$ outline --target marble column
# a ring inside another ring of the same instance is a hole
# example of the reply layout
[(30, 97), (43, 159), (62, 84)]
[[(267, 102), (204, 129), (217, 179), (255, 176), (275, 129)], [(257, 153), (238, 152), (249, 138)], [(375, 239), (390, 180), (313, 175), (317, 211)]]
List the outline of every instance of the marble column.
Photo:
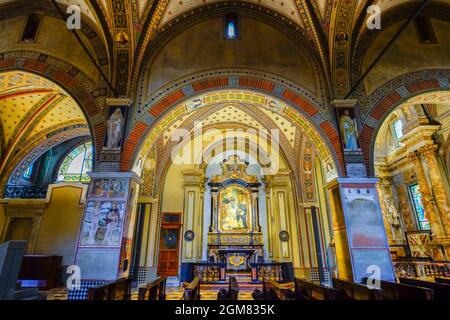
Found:
[(430, 227), (435, 238), (440, 238), (445, 237), (444, 231), (442, 227), (441, 220), (433, 197), (427, 181), (421, 161), (420, 153), (416, 151), (409, 155), (410, 159), (414, 164), (420, 192), (422, 196), (422, 202), (424, 209), (426, 217), (430, 223)]
[(437, 145), (427, 145), (418, 150), (423, 155), (428, 168), (428, 171), (432, 187), (433, 192), (436, 202), (440, 217), (446, 236), (450, 238), (450, 212), (449, 201), (447, 193), (443, 181), (446, 177), (441, 175), (440, 169), (437, 161), (436, 154), (438, 147)]

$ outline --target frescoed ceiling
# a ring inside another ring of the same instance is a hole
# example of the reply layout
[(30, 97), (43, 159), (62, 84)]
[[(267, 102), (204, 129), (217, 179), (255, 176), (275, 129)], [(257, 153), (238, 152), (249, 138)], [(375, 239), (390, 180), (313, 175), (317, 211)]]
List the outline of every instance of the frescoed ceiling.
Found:
[[(171, 0), (165, 10), (160, 23), (160, 27), (163, 26), (168, 22), (177, 17), (190, 10), (203, 5), (214, 3), (220, 0)], [(251, 2), (259, 4), (269, 8), (289, 18), (298, 24), (302, 26), (302, 23), (299, 12), (297, 8), (294, 0), (250, 0), (247, 2)]]
[(17, 71), (0, 73), (0, 130), (1, 146), (0, 171), (4, 168), (9, 158), (14, 156), (18, 150), (26, 150), (28, 145), (37, 143), (59, 130), (68, 130), (68, 128), (87, 128), (87, 122), (83, 113), (74, 99), (58, 86), (42, 77), (29, 73)]

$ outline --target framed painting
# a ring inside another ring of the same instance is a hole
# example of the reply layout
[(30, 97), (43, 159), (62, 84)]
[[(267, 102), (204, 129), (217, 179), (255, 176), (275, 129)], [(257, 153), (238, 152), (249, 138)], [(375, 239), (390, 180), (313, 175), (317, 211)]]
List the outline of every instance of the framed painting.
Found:
[(248, 232), (251, 228), (251, 216), (250, 195), (249, 191), (237, 185), (232, 185), (219, 192), (219, 229), (223, 232)]
[(412, 258), (416, 258), (430, 260), (432, 259), (432, 252), (430, 251), (429, 244), (431, 241), (431, 230), (422, 230), (420, 231), (414, 231), (406, 232), (406, 236), (410, 253)]

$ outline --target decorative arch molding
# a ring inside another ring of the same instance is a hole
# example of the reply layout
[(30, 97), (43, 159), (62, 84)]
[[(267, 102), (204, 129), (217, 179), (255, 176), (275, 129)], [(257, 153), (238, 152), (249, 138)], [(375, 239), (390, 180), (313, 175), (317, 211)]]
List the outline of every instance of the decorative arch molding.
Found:
[(58, 145), (76, 137), (86, 137), (86, 140), (90, 138), (88, 125), (83, 124), (71, 124), (73, 125), (54, 128), (49, 132), (42, 134), (25, 147), (18, 151), (16, 155), (9, 163), (6, 170), (1, 174), (0, 187), (0, 195), (6, 184), (9, 183), (13, 184), (17, 182), (23, 172), (37, 159), (49, 150)]
[(36, 74), (54, 82), (65, 90), (76, 101), (83, 112), (89, 124), (94, 146), (94, 150), (100, 150), (103, 144), (105, 134), (106, 130), (104, 120), (104, 110), (107, 91), (107, 87), (100, 87), (95, 82), (82, 72), (73, 66), (55, 57), (40, 53), (31, 51), (10, 51), (12, 52), (0, 53), (0, 72), (17, 70), (29, 72)]
[(406, 101), (420, 94), (436, 91), (450, 90), (450, 69), (434, 69), (408, 73), (398, 77), (388, 82), (377, 89), (373, 93), (367, 97), (358, 101), (357, 107), (360, 114), (361, 124), (360, 142), (364, 157), (367, 172), (370, 176), (374, 176), (374, 150), (375, 142), (378, 131), (386, 118), (393, 110)]
[[(81, 12), (81, 27), (80, 31), (85, 35), (94, 49), (100, 65), (104, 70), (106, 72), (110, 73), (110, 62), (112, 39), (108, 38), (108, 33), (104, 30), (99, 30), (95, 24), (85, 15)], [(61, 20), (61, 16), (54, 6), (51, 1), (41, 0), (26, 1), (22, 0), (23, 1), (16, 1), (9, 3), (0, 6), (1, 8), (0, 21), (9, 19), (20, 16), (25, 16), (33, 14), (38, 14), (47, 15)], [(63, 3), (57, 3), (64, 11), (68, 6)], [(104, 41), (101, 36), (102, 32), (105, 39)]]
[(124, 144), (121, 163), (121, 171), (127, 171), (131, 169), (146, 138), (150, 138), (150, 131), (163, 121), (166, 115), (177, 106), (201, 95), (217, 91), (223, 91), (235, 89), (258, 93), (280, 100), (292, 109), (298, 112), (290, 112), (296, 122), (302, 122), (306, 125), (311, 125), (312, 130), (308, 130), (313, 134), (317, 134), (316, 140), (324, 141), (332, 156), (337, 167), (338, 174), (345, 172), (342, 154), (338, 132), (332, 122), (332, 117), (327, 106), (319, 102), (312, 94), (288, 81), (252, 71), (215, 70), (210, 72), (197, 75), (182, 79), (161, 90), (150, 98), (144, 108), (138, 108), (133, 116), (133, 124), (129, 134)]
[[(351, 82), (353, 86), (356, 82), (363, 72), (363, 62), (365, 55), (373, 41), (387, 28), (392, 25), (407, 19), (418, 5), (419, 1), (411, 1), (402, 3), (391, 8), (384, 12), (382, 18), (382, 29), (369, 30), (368, 28), (363, 27), (354, 48), (353, 47), (351, 70)], [(445, 3), (437, 2), (429, 2), (425, 8), (424, 8), (422, 13), (436, 19), (449, 22), (450, 19), (446, 13), (450, 11), (450, 5)], [(358, 99), (366, 95), (365, 89), (363, 85), (361, 85), (357, 88), (356, 95)]]
[(280, 31), (304, 49), (306, 54), (311, 60), (316, 71), (320, 73), (316, 80), (318, 82), (319, 92), (323, 101), (328, 100), (330, 95), (330, 89), (328, 88), (326, 71), (324, 70), (322, 61), (314, 46), (313, 40), (308, 37), (308, 32), (299, 25), (288, 18), (275, 11), (260, 5), (243, 1), (236, 1), (230, 2), (226, 1), (209, 4), (195, 8), (174, 19), (158, 29), (159, 21), (162, 16), (166, 1), (160, 1), (151, 22), (145, 25), (147, 31), (141, 38), (136, 56), (136, 62), (134, 67), (131, 86), (135, 88), (139, 86), (138, 79), (145, 71), (152, 60), (161, 49), (164, 46), (175, 36), (187, 28), (201, 22), (215, 17), (219, 17), (223, 15), (231, 9), (239, 9), (240, 15), (251, 18), (269, 25)]

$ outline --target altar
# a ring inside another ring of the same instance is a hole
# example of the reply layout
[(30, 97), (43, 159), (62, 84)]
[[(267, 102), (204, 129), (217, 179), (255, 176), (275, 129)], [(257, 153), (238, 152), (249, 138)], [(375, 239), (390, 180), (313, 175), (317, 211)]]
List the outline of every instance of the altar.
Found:
[(232, 156), (221, 164), (222, 174), (218, 176), (214, 176), (208, 184), (211, 190), (211, 224), (209, 228), (208, 239), (208, 254), (215, 262), (226, 263), (227, 270), (242, 271), (250, 271), (250, 263), (259, 261), (264, 255), (261, 228), (259, 223), (258, 200), (258, 189), (260, 184), (255, 176), (246, 175), (247, 164), (239, 159), (237, 156)]

